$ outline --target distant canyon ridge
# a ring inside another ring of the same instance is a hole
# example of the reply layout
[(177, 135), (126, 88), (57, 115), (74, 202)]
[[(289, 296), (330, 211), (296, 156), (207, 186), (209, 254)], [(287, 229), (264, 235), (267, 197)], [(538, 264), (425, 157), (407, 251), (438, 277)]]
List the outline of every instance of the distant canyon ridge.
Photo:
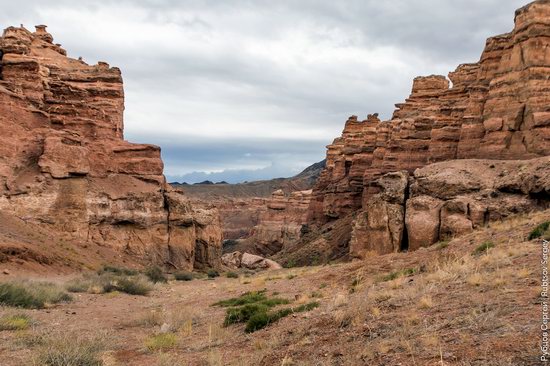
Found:
[(28, 230), (39, 233), (41, 243), (51, 236), (89, 255), (95, 261), (130, 261), (141, 264), (156, 263), (168, 268), (200, 269), (221, 266), (222, 240), (226, 239), (227, 249), (248, 251), (270, 257), (286, 265), (311, 264), (415, 250), (460, 235), (515, 214), (550, 208), (550, 0), (537, 0), (515, 11), (513, 31), (489, 38), (478, 62), (459, 65), (448, 77), (436, 75), (414, 78), (411, 95), (397, 106), (390, 121), (381, 121), (375, 113), (362, 120), (352, 115), (346, 122), (342, 135), (328, 145), (326, 160), (292, 178), (235, 185), (219, 184), (172, 186), (166, 183), (158, 146), (128, 143), (123, 138), (124, 95), (120, 70), (102, 62), (92, 66), (69, 57), (42, 25), (34, 31), (10, 26), (0, 39), (0, 125), (4, 133), (0, 136), (0, 209), (6, 223), (0, 230), (0, 260), (6, 262), (24, 260), (38, 262), (73, 263), (76, 256), (57, 250), (52, 260)]

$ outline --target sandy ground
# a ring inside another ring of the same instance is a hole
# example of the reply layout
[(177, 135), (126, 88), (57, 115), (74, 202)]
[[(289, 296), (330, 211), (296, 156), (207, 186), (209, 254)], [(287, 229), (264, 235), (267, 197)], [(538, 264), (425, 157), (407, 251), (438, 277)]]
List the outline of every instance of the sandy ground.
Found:
[[(0, 331), (0, 366), (32, 365), (32, 358), (41, 348), (23, 341), (34, 334), (61, 333), (86, 338), (102, 337), (109, 341), (103, 356), (105, 365), (405, 365), (489, 365), (530, 366), (539, 364), (541, 310), (540, 285), (542, 249), (540, 240), (525, 241), (529, 231), (540, 222), (550, 219), (550, 211), (513, 219), (451, 241), (412, 253), (400, 253), (343, 264), (287, 269), (233, 279), (224, 277), (158, 284), (149, 296), (133, 296), (119, 293), (101, 294), (74, 294), (74, 301), (41, 310), (20, 310), (32, 318), (36, 325), (25, 331)], [(265, 288), (268, 294), (293, 300), (293, 304), (320, 301), (320, 308), (289, 316), (262, 330), (250, 334), (244, 333), (244, 325), (222, 326), (226, 309), (211, 305), (217, 301)], [(160, 332), (160, 325), (147, 324), (153, 313), (161, 318), (161, 322), (186, 324), (176, 331), (177, 345), (164, 352), (152, 352), (145, 347), (148, 338)], [(472, 255), (473, 250), (485, 241), (493, 242), (495, 247), (479, 255)], [(413, 268), (416, 272), (389, 280), (383, 276)], [(68, 278), (51, 276), (51, 280), (61, 283)], [(15, 311), (2, 307), (0, 314)]]

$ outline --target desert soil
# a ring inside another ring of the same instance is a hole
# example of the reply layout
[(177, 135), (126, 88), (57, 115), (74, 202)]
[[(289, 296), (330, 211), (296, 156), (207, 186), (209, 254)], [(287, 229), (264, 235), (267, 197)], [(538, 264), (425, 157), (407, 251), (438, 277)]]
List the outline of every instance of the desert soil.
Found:
[[(31, 329), (24, 331), (0, 331), (0, 364), (4, 366), (29, 365), (39, 349), (21, 340), (32, 335), (57, 332), (85, 338), (106, 337), (109, 341), (103, 357), (105, 365), (425, 365), (539, 365), (541, 314), (541, 240), (526, 241), (528, 234), (537, 224), (550, 219), (550, 210), (536, 214), (520, 216), (456, 239), (414, 252), (370, 257), (363, 261), (313, 267), (293, 268), (255, 274), (234, 279), (223, 277), (155, 285), (154, 291), (148, 296), (133, 296), (121, 293), (99, 294), (74, 294), (74, 301), (40, 310), (18, 310), (29, 315), (35, 323)], [(222, 326), (226, 310), (211, 304), (243, 293), (264, 289), (270, 294), (289, 299), (295, 304), (319, 300), (320, 307), (311, 311), (288, 316), (264, 329), (248, 334), (244, 332), (244, 325)], [(160, 324), (148, 324), (148, 319), (160, 317), (162, 322), (189, 320), (191, 324), (176, 331), (177, 345), (163, 353), (149, 351), (145, 345), (148, 338), (160, 332)], [(479, 245), (488, 241), (494, 243), (495, 247), (476, 255), (471, 254)], [(45, 274), (40, 279), (63, 283), (71, 277)], [(1, 307), (0, 315), (15, 310)], [(5, 281), (16, 276), (0, 274)]]

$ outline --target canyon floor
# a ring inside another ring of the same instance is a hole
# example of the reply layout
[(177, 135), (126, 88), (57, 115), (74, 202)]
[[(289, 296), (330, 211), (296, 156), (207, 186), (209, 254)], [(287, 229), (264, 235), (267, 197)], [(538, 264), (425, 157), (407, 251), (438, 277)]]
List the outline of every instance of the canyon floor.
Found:
[[(363, 261), (312, 267), (291, 268), (254, 274), (240, 274), (239, 278), (195, 279), (187, 282), (171, 281), (166, 284), (156, 284), (149, 296), (134, 296), (115, 292), (106, 294), (76, 293), (71, 302), (51, 306), (41, 310), (22, 310), (5, 307), (0, 309), (0, 316), (25, 313), (33, 324), (28, 329), (0, 331), (0, 362), (3, 366), (32, 365), (34, 357), (46, 351), (43, 339), (65, 339), (79, 345), (96, 342), (104, 365), (444, 365), (538, 365), (541, 316), (541, 277), (542, 239), (527, 240), (529, 234), (537, 225), (550, 219), (550, 209), (539, 213), (514, 217), (456, 239), (413, 252), (370, 257)], [(240, 324), (223, 327), (226, 308), (212, 305), (218, 301), (240, 296), (245, 292), (265, 290), (266, 295), (292, 300), (290, 307), (315, 301), (320, 305), (313, 310), (292, 314), (256, 332), (246, 333)], [(166, 326), (171, 326), (171, 343), (156, 349), (150, 341)], [(62, 285), (74, 276), (41, 274), (39, 278)], [(16, 276), (0, 274), (5, 281)], [(38, 280), (37, 276), (17, 274)]]

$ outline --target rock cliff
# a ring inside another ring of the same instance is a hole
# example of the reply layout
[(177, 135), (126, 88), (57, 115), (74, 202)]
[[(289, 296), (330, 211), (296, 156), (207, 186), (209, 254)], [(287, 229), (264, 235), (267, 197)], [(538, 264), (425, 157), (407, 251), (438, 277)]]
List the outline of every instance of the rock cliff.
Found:
[(390, 121), (381, 121), (376, 113), (361, 121), (354, 115), (346, 122), (343, 134), (327, 147), (327, 164), (314, 189), (308, 215), (308, 224), (318, 227), (353, 215), (350, 254), (359, 256), (369, 251), (384, 253), (417, 248), (466, 231), (509, 214), (548, 207), (550, 198), (548, 182), (540, 178), (548, 168), (549, 160), (541, 157), (550, 155), (550, 0), (538, 0), (516, 11), (513, 32), (489, 38), (479, 61), (471, 64), (462, 64), (447, 77), (435, 75), (415, 78), (410, 97), (397, 106)]
[(0, 39), (0, 197), (0, 211), (68, 233), (75, 239), (115, 247), (120, 253), (140, 258), (145, 262), (186, 269), (219, 265), (221, 253), (221, 230), (216, 210), (195, 210), (179, 191), (169, 188), (165, 181), (159, 146), (129, 143), (123, 139), (124, 90), (120, 70), (103, 62), (93, 65), (67, 57), (66, 53), (47, 31), (45, 26), (37, 26), (35, 33), (23, 28), (8, 27)]
[(266, 210), (260, 213), (258, 223), (253, 229), (250, 237), (245, 240), (250, 246), (254, 248), (254, 252), (263, 255), (272, 255), (282, 250), (287, 245), (300, 239), (302, 232), (302, 227), (307, 221), (307, 215), (311, 197), (311, 190), (293, 192), (287, 197), (282, 190), (274, 191), (271, 198), (265, 200), (265, 204)]
[(516, 11), (514, 30), (509, 33), (489, 38), (479, 62), (461, 65), (447, 77), (439, 76), (418, 77), (414, 80), (411, 95), (404, 103), (398, 104), (391, 120), (382, 122), (375, 113), (362, 122), (353, 116), (348, 119), (341, 137), (328, 146), (326, 167), (314, 189), (309, 222), (322, 223), (341, 217), (366, 205), (370, 196), (377, 193), (377, 187), (370, 184), (386, 173), (404, 170), (412, 173), (416, 169), (432, 163), (455, 159), (528, 159), (550, 155), (550, 2), (538, 0)]

